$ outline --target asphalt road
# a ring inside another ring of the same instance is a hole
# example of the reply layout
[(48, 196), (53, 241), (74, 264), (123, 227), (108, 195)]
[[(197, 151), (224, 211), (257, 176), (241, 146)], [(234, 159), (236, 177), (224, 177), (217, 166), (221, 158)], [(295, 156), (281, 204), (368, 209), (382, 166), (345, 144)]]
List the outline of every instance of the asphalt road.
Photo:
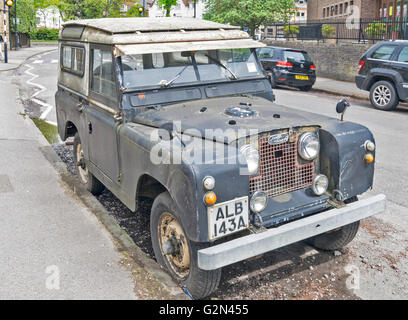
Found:
[[(331, 253), (319, 252), (302, 243), (287, 247), (268, 254), (259, 259), (240, 263), (225, 268), (220, 289), (214, 294), (214, 298), (225, 299), (231, 298), (262, 299), (280, 298), (309, 299), (408, 299), (408, 293), (408, 160), (408, 139), (406, 139), (408, 124), (408, 109), (405, 105), (392, 112), (384, 112), (373, 109), (367, 101), (352, 101), (352, 106), (345, 115), (345, 119), (366, 125), (374, 133), (377, 147), (376, 168), (374, 188), (362, 197), (382, 193), (387, 194), (388, 208), (386, 212), (363, 222), (355, 240), (343, 252)], [(32, 77), (25, 72), (28, 68), (31, 73), (39, 76), (35, 81), (48, 89), (39, 93), (38, 98), (50, 105), (54, 104), (53, 96), (56, 89), (56, 66), (53, 62), (57, 57), (57, 51), (44, 56), (31, 59), (28, 66), (20, 68), (18, 80), (20, 84), (22, 99), (29, 100), (36, 88), (26, 83)], [(304, 93), (293, 89), (280, 88), (275, 90), (277, 103), (298, 110), (305, 110), (336, 117), (335, 106), (339, 97), (313, 92)], [(152, 254), (148, 235), (145, 231), (148, 222), (143, 220), (143, 215), (134, 215), (122, 205), (108, 191), (98, 198), (134, 239), (148, 254)], [(43, 114), (45, 108), (27, 103), (32, 113)], [(58, 151), (69, 165), (69, 150), (63, 149)], [(51, 122), (55, 121), (55, 108), (47, 114), (47, 120)]]

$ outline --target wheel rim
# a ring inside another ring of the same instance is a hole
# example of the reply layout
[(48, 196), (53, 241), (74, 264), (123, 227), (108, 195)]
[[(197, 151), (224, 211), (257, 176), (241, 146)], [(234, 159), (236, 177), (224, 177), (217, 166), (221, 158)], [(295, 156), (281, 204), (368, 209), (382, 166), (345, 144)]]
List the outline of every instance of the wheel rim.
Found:
[(87, 168), (84, 156), (83, 147), (82, 149), (82, 144), (79, 142), (76, 146), (76, 148), (75, 153), (76, 151), (77, 167), (78, 171), (81, 181), (86, 184), (88, 181), (88, 168)]
[(158, 234), (161, 252), (171, 269), (177, 276), (178, 278), (183, 279), (187, 278), (190, 268), (190, 254), (188, 242), (184, 232), (178, 220), (171, 214), (167, 212), (164, 212), (159, 219), (158, 230)]
[(374, 89), (373, 96), (374, 100), (376, 104), (383, 107), (387, 105), (391, 100), (391, 98), (392, 94), (390, 89), (387, 86), (383, 85), (379, 85)]

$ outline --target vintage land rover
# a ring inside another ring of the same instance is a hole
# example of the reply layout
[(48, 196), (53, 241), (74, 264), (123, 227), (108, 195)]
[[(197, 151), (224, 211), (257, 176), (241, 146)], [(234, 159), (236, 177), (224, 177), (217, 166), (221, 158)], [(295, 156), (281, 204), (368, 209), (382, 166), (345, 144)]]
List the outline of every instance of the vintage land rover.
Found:
[[(348, 244), (357, 233), (360, 220), (385, 210), (385, 196), (381, 195), (357, 201), (357, 196), (372, 188), (376, 147), (372, 133), (363, 125), (293, 109), (275, 104), (270, 80), (263, 70), (255, 50), (264, 46), (236, 27), (201, 20), (172, 18), (107, 18), (103, 19), (73, 21), (66, 23), (59, 35), (60, 68), (56, 101), (59, 134), (63, 140), (74, 136), (74, 157), (80, 179), (93, 194), (99, 193), (106, 187), (129, 208), (135, 212), (142, 196), (153, 199), (150, 215), (151, 240), (156, 260), (196, 298), (206, 297), (218, 287), (223, 267), (302, 240), (324, 250), (335, 250)], [(344, 112), (347, 101), (338, 104), (338, 112)]]

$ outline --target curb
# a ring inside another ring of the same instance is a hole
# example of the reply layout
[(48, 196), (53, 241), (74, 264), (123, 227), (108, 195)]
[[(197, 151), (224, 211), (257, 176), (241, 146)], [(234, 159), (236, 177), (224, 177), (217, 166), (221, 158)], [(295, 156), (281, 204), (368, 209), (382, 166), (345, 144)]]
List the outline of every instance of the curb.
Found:
[(355, 99), (369, 101), (369, 97), (365, 97), (361, 95), (357, 94), (341, 93), (328, 90), (319, 88), (312, 88), (312, 90), (310, 91), (326, 93), (331, 94), (336, 96), (347, 97)]
[(8, 69), (2, 70), (0, 70), (0, 72), (6, 72), (18, 69), (19, 68), (28, 60), (33, 57), (37, 55), (42, 54), (56, 50), (58, 50), (58, 47), (52, 49), (48, 48), (43, 51), (35, 53), (25, 58), (24, 59), (18, 66), (12, 67)]
[[(77, 177), (74, 177), (68, 170), (66, 164), (62, 161), (49, 143), (31, 119), (27, 115), (25, 121), (35, 135), (40, 145), (40, 150), (46, 159), (54, 168), (64, 184), (68, 187), (97, 218), (99, 222), (103, 224), (117, 244), (119, 252), (126, 251), (132, 259), (148, 273), (154, 277), (175, 300), (190, 300), (180, 287), (162, 268), (159, 264), (145, 254), (135, 243), (132, 239), (119, 225), (103, 206), (80, 182)], [(18, 107), (17, 112), (23, 113), (24, 109), (23, 105), (17, 99), (16, 103)], [(15, 96), (19, 96), (18, 89)], [(38, 53), (32, 56), (34, 56), (42, 53)]]

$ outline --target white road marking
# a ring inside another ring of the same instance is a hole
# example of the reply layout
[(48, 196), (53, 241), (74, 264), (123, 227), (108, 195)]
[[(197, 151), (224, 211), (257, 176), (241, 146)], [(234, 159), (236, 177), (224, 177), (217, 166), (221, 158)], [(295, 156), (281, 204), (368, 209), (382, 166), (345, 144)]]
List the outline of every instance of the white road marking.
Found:
[(42, 64), (43, 62), (43, 60), (36, 60), (32, 63), (35, 64)]
[(35, 68), (28, 64), (27, 65), (28, 69), (24, 72), (28, 75), (32, 77), (32, 78), (26, 81), (26, 83), (32, 86), (34, 86), (40, 89), (33, 94), (30, 99), (36, 103), (44, 107), (46, 107), (46, 110), (41, 114), (40, 119), (45, 121), (53, 125), (57, 125), (56, 123), (51, 121), (47, 121), (46, 118), (50, 112), (53, 108), (53, 106), (40, 100), (36, 98), (35, 97), (39, 94), (47, 90), (45, 87), (39, 84), (32, 82), (40, 76), (32, 73), (30, 72)]
[(58, 63), (58, 61), (59, 60), (55, 59), (50, 62), (53, 64)]

